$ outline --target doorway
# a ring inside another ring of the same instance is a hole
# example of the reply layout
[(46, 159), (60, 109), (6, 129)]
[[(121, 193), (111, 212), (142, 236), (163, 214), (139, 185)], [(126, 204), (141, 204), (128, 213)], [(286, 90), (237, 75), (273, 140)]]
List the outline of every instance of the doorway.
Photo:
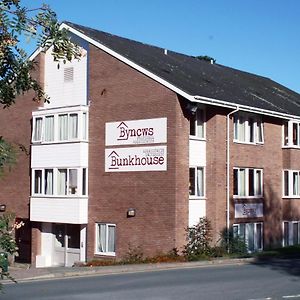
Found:
[(16, 217), (16, 222), (18, 223), (22, 222), (25, 224), (19, 228), (16, 232), (15, 234), (16, 242), (18, 249), (18, 256), (15, 257), (15, 261), (19, 263), (31, 263), (31, 227), (29, 219), (17, 218)]

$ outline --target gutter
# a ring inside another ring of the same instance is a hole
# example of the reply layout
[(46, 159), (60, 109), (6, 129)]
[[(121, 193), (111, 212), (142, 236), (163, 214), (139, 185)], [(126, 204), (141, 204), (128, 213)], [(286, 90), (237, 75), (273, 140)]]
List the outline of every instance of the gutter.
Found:
[(230, 140), (230, 119), (231, 115), (232, 115), (240, 110), (239, 106), (237, 106), (234, 110), (227, 114), (226, 119), (227, 124), (226, 145), (226, 228), (227, 238), (226, 236), (227, 242), (227, 250), (229, 253), (229, 241), (230, 233), (229, 235), (230, 229)]

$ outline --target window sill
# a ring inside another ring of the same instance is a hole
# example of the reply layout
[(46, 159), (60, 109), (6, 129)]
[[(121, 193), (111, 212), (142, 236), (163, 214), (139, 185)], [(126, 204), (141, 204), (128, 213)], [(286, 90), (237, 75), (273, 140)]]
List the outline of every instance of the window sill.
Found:
[(116, 253), (114, 252), (96, 252), (93, 254), (101, 256), (106, 256), (115, 257), (116, 255)]
[(233, 199), (263, 199), (263, 195), (253, 196), (245, 196), (233, 195)]
[(296, 196), (284, 196), (281, 198), (286, 199), (300, 199), (300, 196), (298, 195)]
[(64, 199), (64, 198), (68, 199), (72, 198), (81, 199), (86, 199), (89, 197), (86, 195), (50, 195), (38, 194), (34, 194), (29, 197), (34, 198), (55, 198)]
[(30, 143), (34, 146), (35, 145), (41, 146), (39, 145), (44, 145), (61, 144), (78, 143), (88, 143), (88, 140), (81, 140), (77, 139), (75, 140), (59, 141), (52, 141), (44, 142), (32, 141), (32, 143)]
[(285, 149), (294, 149), (299, 150), (300, 148), (300, 146), (293, 145), (291, 146), (287, 146), (283, 145), (282, 148)]
[(206, 138), (202, 138), (194, 136), (191, 136), (190, 134), (189, 139), (192, 140), (201, 141), (205, 142), (206, 140)]
[(264, 144), (264, 142), (258, 143), (260, 142), (246, 142), (235, 140), (233, 140), (234, 143), (239, 144), (249, 145), (256, 146), (263, 146)]
[(190, 200), (205, 200), (208, 199), (204, 196), (191, 196), (190, 194), (189, 199)]

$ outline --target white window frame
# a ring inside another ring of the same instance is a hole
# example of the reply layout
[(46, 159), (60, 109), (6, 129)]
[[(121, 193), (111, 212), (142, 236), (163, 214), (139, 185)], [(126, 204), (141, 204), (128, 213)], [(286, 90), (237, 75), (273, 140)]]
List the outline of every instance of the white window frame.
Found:
[[(282, 147), (285, 148), (300, 148), (300, 121), (290, 120), (289, 121), (285, 121), (282, 125)], [(296, 130), (297, 138), (296, 144), (294, 144), (293, 139), (294, 141), (293, 134), (294, 130), (293, 132), (294, 124), (297, 128), (297, 132)], [(287, 137), (285, 134), (285, 126), (287, 126)]]
[[(300, 198), (300, 170), (294, 170), (284, 169), (282, 173), (282, 197), (285, 198)], [(294, 185), (293, 174), (296, 173), (298, 174), (298, 192), (296, 195), (294, 192)], [(288, 195), (285, 195), (285, 172), (288, 172)]]
[[(235, 143), (239, 143), (255, 145), (260, 145), (264, 144), (264, 124), (261, 117), (260, 117), (256, 115), (249, 114), (239, 113), (235, 115), (234, 114), (233, 123), (233, 140)], [(242, 124), (241, 121), (242, 120), (244, 121), (245, 131), (245, 138), (243, 141), (239, 136), (239, 124)], [(249, 121), (251, 118), (253, 121), (253, 141), (249, 141), (251, 136), (250, 132), (251, 126), (250, 128)], [(258, 136), (259, 132), (259, 127), (261, 130), (261, 140), (260, 142)]]
[[(114, 256), (116, 255), (116, 252), (111, 252), (107, 251), (108, 245), (108, 228), (109, 226), (114, 227), (114, 247), (116, 250), (116, 224), (110, 223), (97, 222), (96, 224), (95, 222), (95, 254), (99, 255)], [(98, 251), (98, 246), (99, 230), (100, 226), (98, 225), (105, 225), (106, 227), (106, 238), (105, 245), (106, 251), (102, 252)]]
[[(31, 183), (32, 196), (41, 197), (88, 197), (88, 168), (84, 167), (73, 167), (65, 168), (33, 168), (31, 174), (32, 178)], [(66, 195), (58, 194), (58, 169), (63, 170), (67, 170), (67, 193)], [(45, 169), (49, 169), (53, 170), (53, 194), (46, 194), (45, 191)], [(77, 171), (77, 192), (76, 194), (72, 194), (70, 193), (69, 184), (69, 175), (70, 169), (76, 169)], [(35, 171), (38, 170), (42, 172), (42, 193), (35, 193)], [(86, 193), (84, 196), (83, 193), (83, 169), (86, 169)]]
[[(262, 198), (263, 196), (263, 169), (257, 168), (252, 168), (234, 167), (233, 170), (233, 186), (234, 184), (234, 170), (238, 171), (237, 177), (238, 193), (236, 196), (234, 193), (234, 185), (233, 188), (233, 197), (236, 198)], [(249, 195), (249, 170), (253, 170), (253, 174), (254, 178), (253, 179), (254, 191), (254, 195)], [(245, 195), (241, 195), (240, 175), (241, 170), (245, 170), (245, 188), (244, 186), (245, 191)], [(259, 186), (257, 180), (256, 173), (258, 172), (262, 173), (261, 174), (260, 183), (260, 188), (261, 192), (260, 195), (257, 191), (259, 190)]]
[[(248, 243), (247, 236), (248, 238), (247, 229), (247, 225), (254, 224), (254, 251), (249, 251), (249, 249), (248, 249), (248, 253), (256, 252), (264, 250), (263, 249), (264, 238), (263, 236), (264, 230), (263, 226), (263, 222), (252, 222), (250, 223), (236, 223), (232, 225), (233, 230), (234, 232), (234, 227), (237, 227), (238, 229), (238, 235), (244, 237), (244, 240), (248, 248)], [(261, 230), (260, 235), (261, 233), (261, 239), (260, 243), (261, 247), (260, 248), (258, 247), (257, 238), (257, 229), (258, 225), (261, 225)], [(243, 224), (245, 227), (245, 231), (242, 236), (241, 234), (241, 226), (239, 226)]]
[[(206, 183), (205, 168), (204, 166), (190, 166), (189, 169), (189, 173), (191, 168), (192, 169), (193, 169), (195, 173), (195, 180), (194, 184), (195, 188), (195, 194), (190, 194), (190, 190), (189, 193), (189, 198), (192, 199), (201, 199), (205, 198), (206, 189), (205, 188)], [(199, 195), (197, 194), (198, 188), (198, 173), (197, 171), (198, 169), (202, 169), (203, 174), (202, 183), (202, 187), (203, 195)]]
[[(194, 127), (195, 125), (195, 135), (192, 135), (191, 132), (189, 134), (190, 139), (201, 140), (205, 140), (206, 138), (206, 110), (202, 107), (198, 107), (197, 110), (194, 115), (193, 115), (190, 117), (196, 116), (194, 122), (195, 122)], [(198, 112), (201, 112), (202, 116), (202, 120), (199, 120), (203, 123), (202, 127), (203, 125), (202, 131), (203, 129), (203, 136), (198, 136), (199, 131), (199, 127), (197, 123), (198, 123), (198, 117), (200, 113)], [(192, 121), (190, 118), (190, 122), (192, 122)], [(188, 129), (190, 130), (190, 128)]]
[[(282, 222), (282, 246), (285, 247), (295, 245), (300, 245), (300, 220), (298, 221), (288, 221), (286, 220)], [(293, 231), (294, 224), (298, 224), (298, 243), (294, 244), (294, 239), (293, 234), (294, 236), (294, 229)], [(286, 243), (284, 233), (285, 235), (284, 228), (284, 224), (287, 223), (289, 227), (288, 230), (288, 244)]]

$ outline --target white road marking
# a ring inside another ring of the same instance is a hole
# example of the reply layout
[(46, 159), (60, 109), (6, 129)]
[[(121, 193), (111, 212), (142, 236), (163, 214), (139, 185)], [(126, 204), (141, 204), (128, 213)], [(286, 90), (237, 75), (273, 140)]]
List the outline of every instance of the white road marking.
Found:
[(300, 298), (300, 294), (296, 295), (292, 295), (282, 296), (283, 299), (297, 298)]

